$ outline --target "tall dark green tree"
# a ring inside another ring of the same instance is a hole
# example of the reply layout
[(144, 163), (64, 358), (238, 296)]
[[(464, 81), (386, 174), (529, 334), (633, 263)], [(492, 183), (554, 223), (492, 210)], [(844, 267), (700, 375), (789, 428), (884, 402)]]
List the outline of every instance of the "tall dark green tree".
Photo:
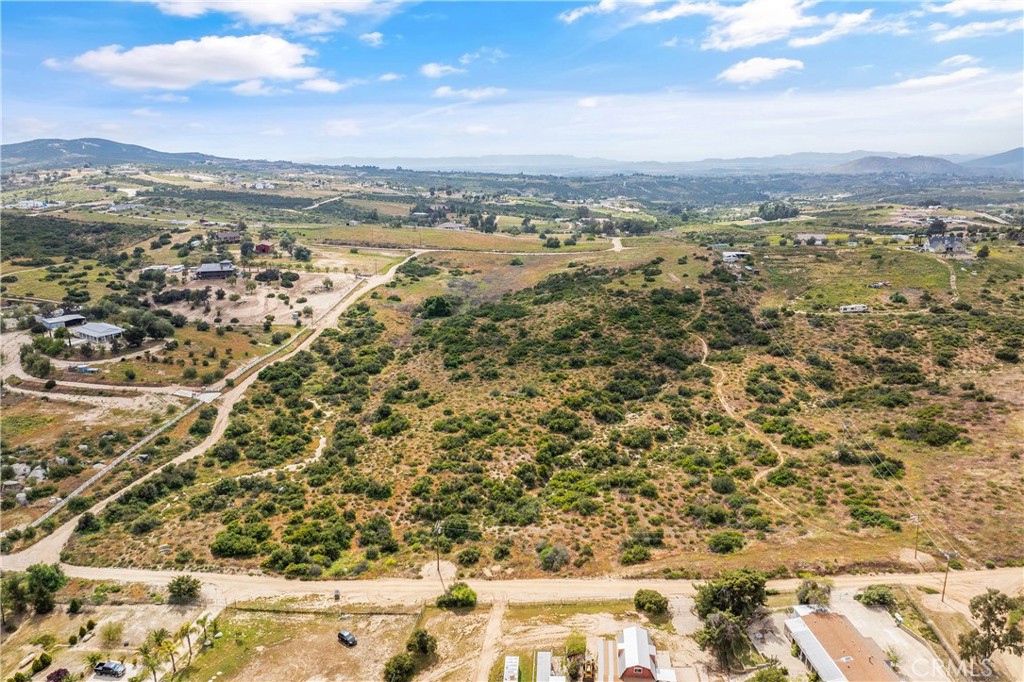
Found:
[(980, 626), (969, 633), (962, 634), (958, 641), (960, 658), (966, 661), (981, 662), (989, 658), (998, 651), (1007, 651), (1018, 656), (1024, 654), (1024, 628), (1021, 623), (1024, 618), (1024, 597), (1011, 597), (990, 587), (984, 594), (974, 597), (970, 602), (970, 612)]

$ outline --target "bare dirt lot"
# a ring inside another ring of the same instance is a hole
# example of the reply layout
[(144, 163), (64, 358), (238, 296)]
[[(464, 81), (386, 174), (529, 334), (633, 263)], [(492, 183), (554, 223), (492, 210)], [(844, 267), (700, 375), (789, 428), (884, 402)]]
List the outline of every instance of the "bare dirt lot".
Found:
[[(269, 679), (315, 682), (357, 682), (381, 679), (385, 660), (401, 650), (416, 621), (416, 615), (318, 614), (248, 611), (227, 609), (221, 615), (223, 637), (188, 670), (182, 679), (198, 682), (216, 678), (221, 682)], [(353, 632), (359, 643), (351, 649), (337, 641), (337, 632), (343, 629)]]
[[(213, 293), (222, 288), (227, 294), (221, 301), (210, 295), (210, 312), (206, 313), (202, 307), (192, 307), (187, 303), (178, 303), (167, 306), (172, 312), (183, 314), (191, 320), (204, 319), (211, 322), (219, 316), (225, 324), (234, 319), (241, 325), (260, 324), (270, 314), (277, 323), (286, 323), (291, 320), (293, 311), (301, 312), (307, 306), (312, 308), (314, 318), (342, 299), (349, 290), (359, 282), (354, 275), (339, 273), (312, 273), (300, 272), (298, 280), (289, 289), (279, 286), (280, 282), (272, 283), (260, 283), (252, 293), (246, 292), (246, 280), (240, 279), (232, 285), (223, 280), (193, 280), (179, 288), (194, 290), (210, 287)], [(325, 277), (332, 281), (332, 289), (324, 288)], [(236, 302), (229, 299), (234, 293), (240, 296)], [(311, 317), (303, 317), (304, 322)]]

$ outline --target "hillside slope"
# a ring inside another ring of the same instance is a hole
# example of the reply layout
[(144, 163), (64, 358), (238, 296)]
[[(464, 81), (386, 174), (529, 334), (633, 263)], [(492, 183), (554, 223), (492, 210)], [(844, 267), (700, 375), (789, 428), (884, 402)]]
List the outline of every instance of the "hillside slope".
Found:
[(161, 152), (137, 145), (126, 144), (98, 138), (84, 138), (74, 140), (42, 139), (2, 145), (3, 170), (8, 171), (19, 171), (77, 166), (86, 164), (99, 165), (138, 163), (184, 166), (228, 161), (219, 157), (198, 153), (173, 153)]

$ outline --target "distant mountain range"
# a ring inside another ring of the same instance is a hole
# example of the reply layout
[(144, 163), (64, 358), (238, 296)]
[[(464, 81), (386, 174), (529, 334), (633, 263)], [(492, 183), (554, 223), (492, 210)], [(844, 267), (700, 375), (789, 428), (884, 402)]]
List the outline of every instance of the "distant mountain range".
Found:
[(1024, 147), (982, 158), (962, 155), (928, 157), (886, 152), (855, 151), (844, 153), (823, 153), (807, 152), (767, 157), (751, 157), (731, 159), (708, 159), (690, 162), (625, 162), (599, 158), (584, 158), (566, 155), (497, 155), (474, 157), (419, 158), (367, 158), (355, 157), (306, 159), (295, 163), (230, 159), (199, 153), (166, 153), (139, 146), (95, 138), (73, 140), (43, 139), (3, 145), (0, 150), (2, 171), (42, 170), (86, 165), (147, 164), (175, 167), (214, 165), (258, 170), (302, 166), (370, 166), (422, 171), (455, 171), (512, 174), (518, 173), (581, 176), (625, 174), (698, 175), (757, 175), (779, 173), (889, 174), (1024, 177)]
[(1018, 148), (1000, 154), (971, 160), (963, 163), (956, 163), (942, 158), (922, 156), (891, 158), (880, 156), (868, 156), (844, 163), (833, 169), (837, 173), (860, 174), (898, 173), (910, 175), (952, 175), (957, 176), (1006, 175), (1020, 177), (1024, 168), (1024, 148)]

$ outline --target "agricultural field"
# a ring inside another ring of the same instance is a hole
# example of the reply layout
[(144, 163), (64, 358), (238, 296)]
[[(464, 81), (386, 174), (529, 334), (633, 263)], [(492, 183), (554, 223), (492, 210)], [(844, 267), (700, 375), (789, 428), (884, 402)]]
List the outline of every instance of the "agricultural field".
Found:
[[(461, 231), (426, 228), (393, 228), (366, 224), (354, 226), (334, 226), (320, 227), (312, 225), (293, 226), (312, 241), (340, 245), (360, 245), (402, 248), (448, 249), (511, 252), (550, 251), (537, 236), (513, 236), (499, 233), (488, 234), (472, 231)], [(573, 246), (560, 245), (558, 251), (583, 251), (607, 249), (610, 245), (607, 240), (581, 241)]]

